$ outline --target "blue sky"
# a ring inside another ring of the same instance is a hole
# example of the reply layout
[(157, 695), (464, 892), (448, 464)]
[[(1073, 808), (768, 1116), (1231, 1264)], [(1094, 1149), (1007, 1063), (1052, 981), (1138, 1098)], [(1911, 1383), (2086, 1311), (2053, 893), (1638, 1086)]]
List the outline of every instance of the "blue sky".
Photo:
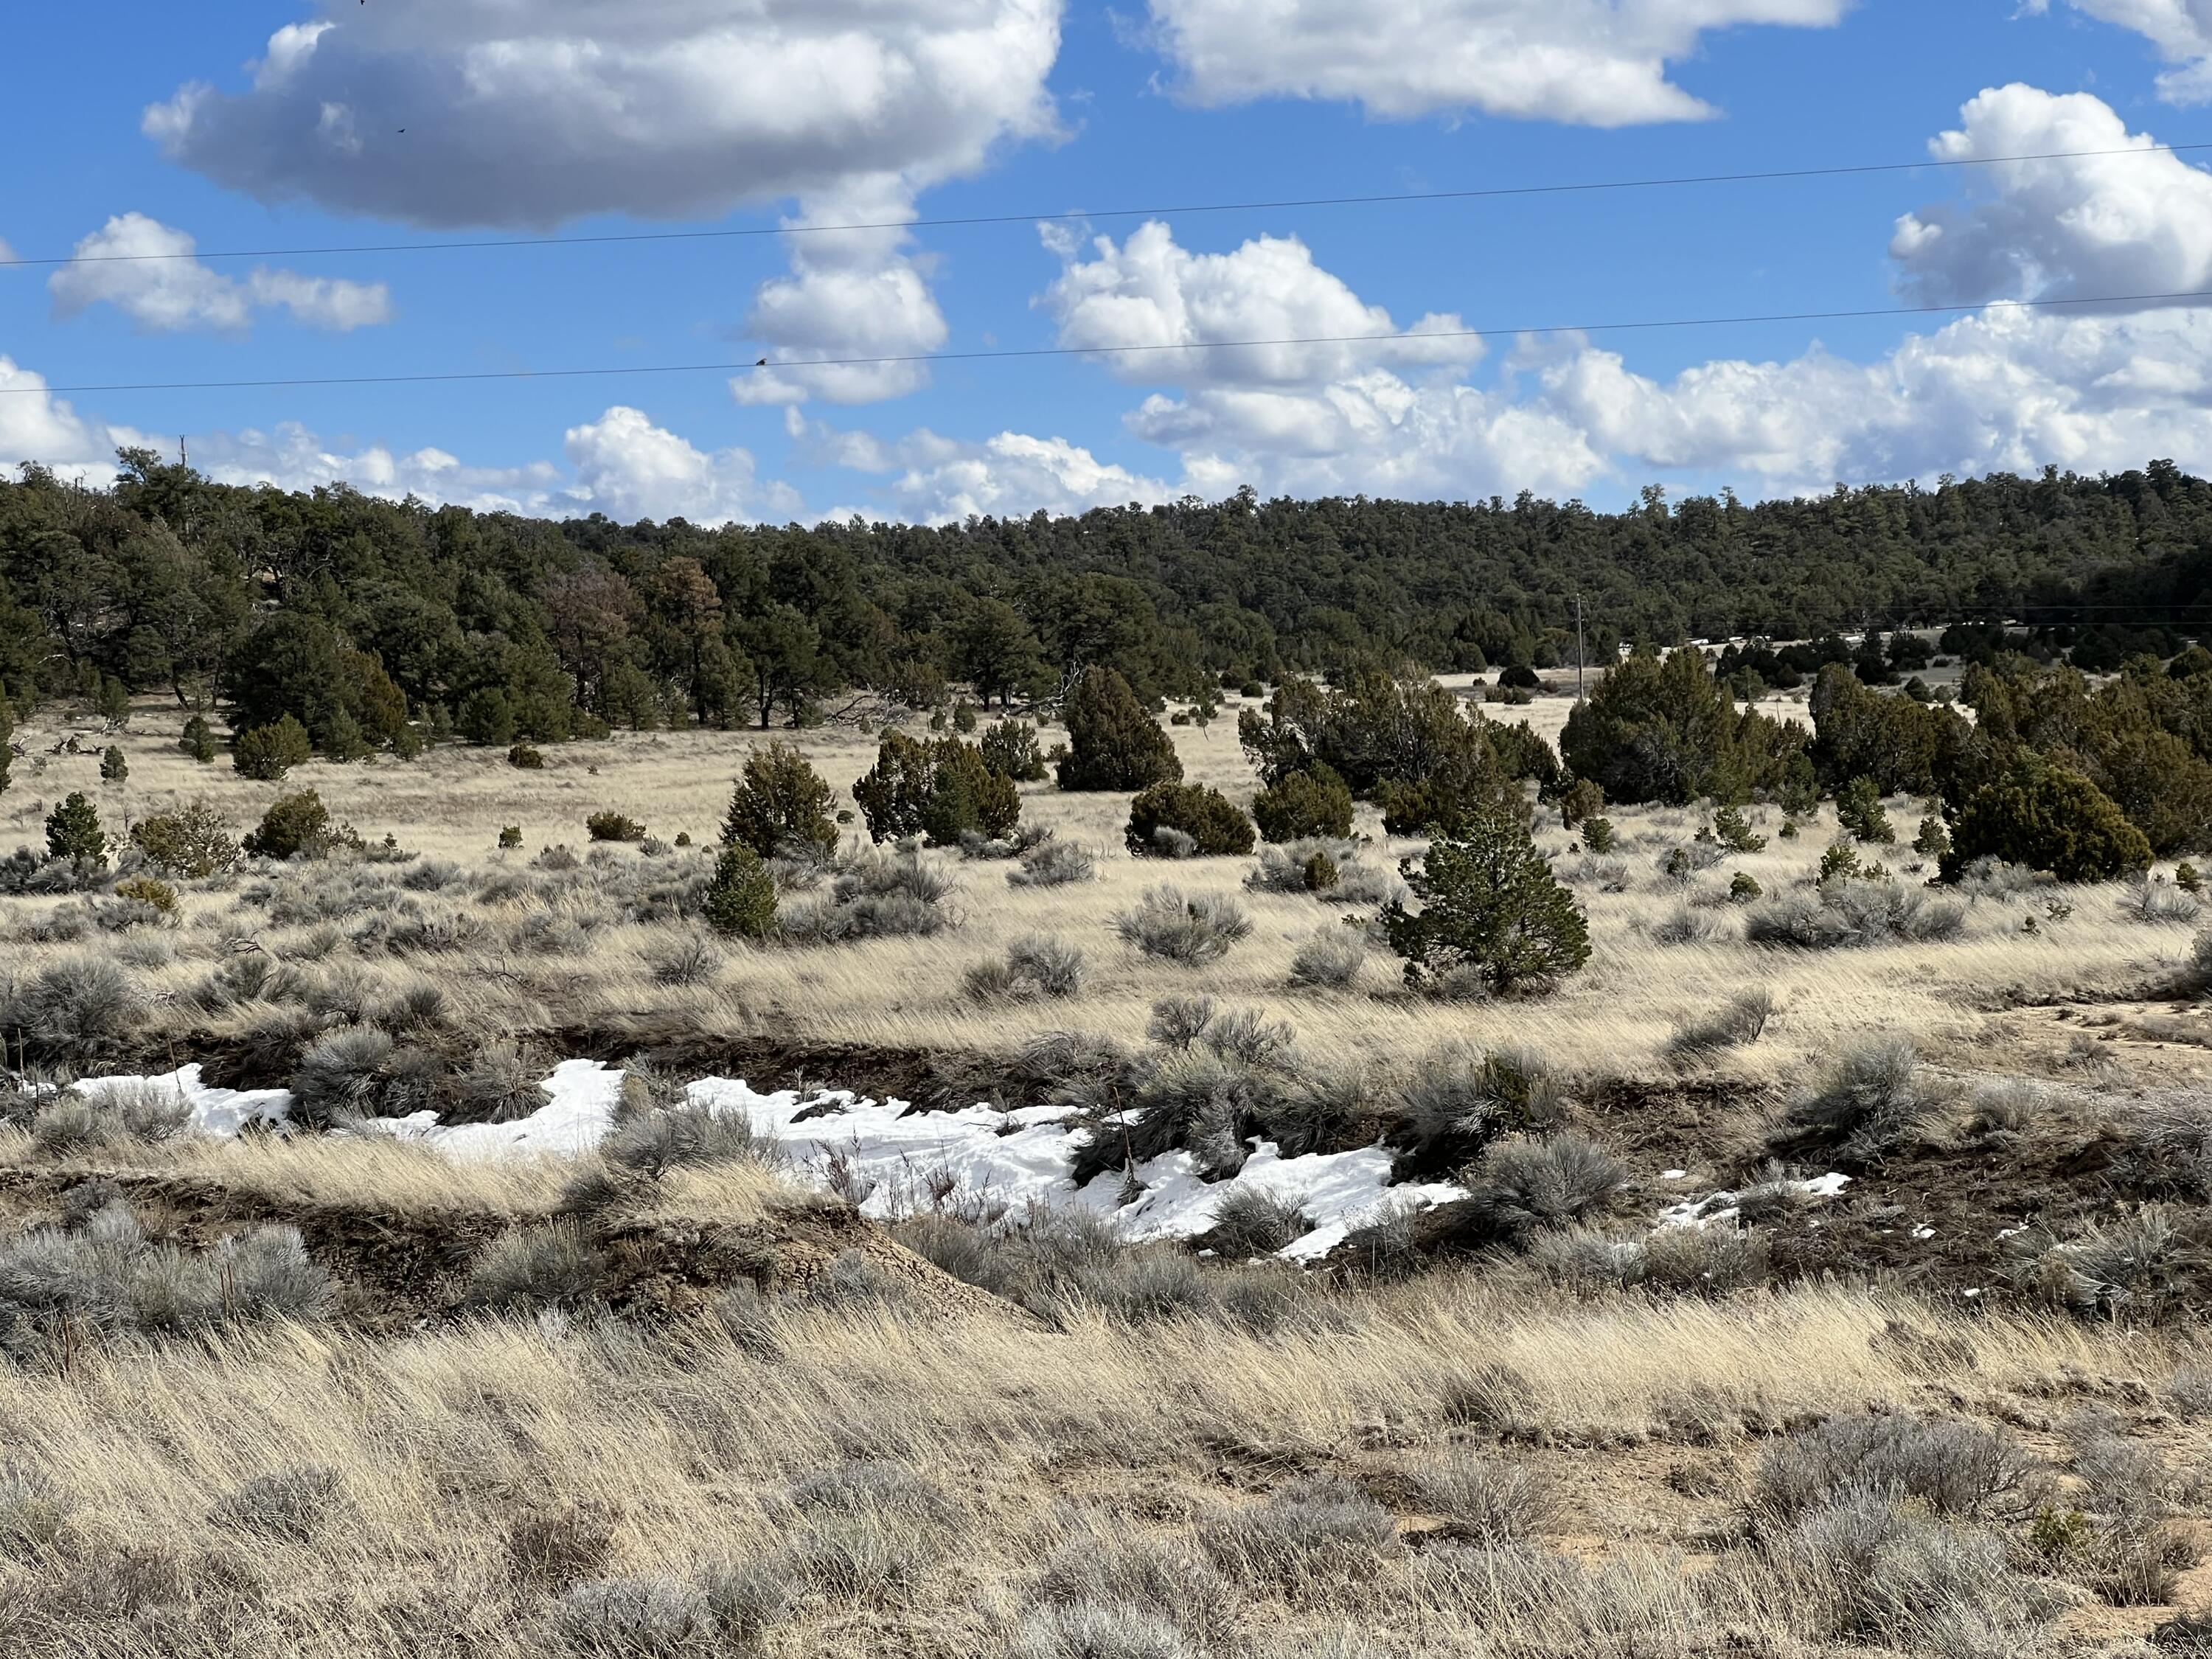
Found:
[[(622, 517), (932, 519), (1200, 494), (1570, 495), (1613, 506), (1648, 483), (1759, 496), (1879, 479), (2059, 465), (2094, 472), (2166, 455), (2212, 469), (2212, 314), (2172, 305), (1462, 342), (1431, 331), (2212, 289), (2212, 150), (1508, 201), (1304, 209), (621, 246), (128, 262), (0, 269), (0, 464), (34, 459), (97, 477), (115, 442), (178, 437), (217, 476)], [(2212, 0), (234, 0), (222, 7), (43, 7), (14, 21), (0, 236), (20, 257), (414, 242), (461, 234), (749, 227), (815, 218), (926, 219), (1818, 167), (1952, 155), (1990, 156), (2212, 141)], [(416, 386), (54, 393), (75, 386), (1164, 343), (1176, 352), (850, 370)], [(1344, 332), (1393, 337), (1352, 347), (1209, 350), (1208, 342)]]

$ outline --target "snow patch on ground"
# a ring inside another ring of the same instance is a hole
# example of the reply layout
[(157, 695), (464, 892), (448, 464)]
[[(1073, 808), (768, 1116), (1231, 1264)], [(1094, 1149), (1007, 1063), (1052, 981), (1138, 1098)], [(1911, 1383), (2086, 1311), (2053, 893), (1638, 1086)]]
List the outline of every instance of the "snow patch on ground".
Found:
[(81, 1079), (75, 1086), (82, 1094), (96, 1095), (110, 1090), (143, 1085), (183, 1097), (191, 1109), (191, 1128), (195, 1133), (222, 1137), (235, 1136), (250, 1127), (272, 1127), (288, 1119), (293, 1098), (287, 1090), (235, 1091), (204, 1085), (201, 1066), (193, 1063), (170, 1073), (148, 1077), (128, 1075)]
[(1722, 1190), (1695, 1200), (1686, 1200), (1665, 1208), (1658, 1216), (1658, 1228), (1701, 1227), (1717, 1224), (1735, 1226), (1741, 1221), (1741, 1205), (1747, 1192), (1791, 1193), (1813, 1200), (1838, 1197), (1852, 1178), (1842, 1173), (1830, 1172), (1816, 1177), (1774, 1182), (1745, 1192)]
[[(1382, 1146), (1285, 1158), (1273, 1143), (1259, 1142), (1236, 1177), (1206, 1182), (1189, 1152), (1168, 1152), (1133, 1171), (1140, 1192), (1127, 1204), (1121, 1172), (1102, 1174), (1079, 1189), (1070, 1173), (1085, 1133), (1065, 1127), (1065, 1112), (1053, 1108), (920, 1112), (900, 1100), (874, 1101), (842, 1091), (758, 1092), (741, 1080), (708, 1077), (688, 1085), (690, 1099), (719, 1114), (741, 1115), (784, 1152), (799, 1176), (847, 1197), (877, 1220), (933, 1209), (987, 1218), (1018, 1212), (1033, 1205), (1087, 1207), (1112, 1218), (1119, 1235), (1133, 1243), (1192, 1237), (1210, 1230), (1226, 1196), (1241, 1188), (1297, 1202), (1313, 1228), (1280, 1253), (1288, 1261), (1318, 1261), (1356, 1231), (1395, 1209), (1425, 1209), (1468, 1195), (1449, 1183), (1390, 1185), (1391, 1153)], [(431, 1146), (458, 1159), (585, 1154), (613, 1125), (623, 1073), (594, 1060), (565, 1061), (540, 1084), (547, 1103), (525, 1117), (502, 1123), (445, 1126), (430, 1111), (375, 1122), (375, 1133)], [(252, 1124), (275, 1127), (289, 1117), (292, 1097), (283, 1089), (243, 1092), (205, 1087), (197, 1065), (143, 1081), (178, 1090), (191, 1103), (197, 1132), (227, 1137)], [(87, 1082), (86, 1088), (142, 1081), (118, 1077)]]

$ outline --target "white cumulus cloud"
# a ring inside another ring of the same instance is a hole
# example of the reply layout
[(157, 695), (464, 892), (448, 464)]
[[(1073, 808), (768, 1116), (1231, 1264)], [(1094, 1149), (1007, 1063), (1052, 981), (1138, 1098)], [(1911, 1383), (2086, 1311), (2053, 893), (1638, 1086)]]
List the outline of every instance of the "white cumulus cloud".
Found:
[(1725, 474), (1763, 494), (1798, 493), (1848, 483), (2038, 470), (2047, 465), (2089, 472), (2138, 467), (2153, 457), (2170, 457), (2200, 472), (2212, 467), (2212, 315), (2167, 308), (2122, 315), (2069, 316), (2001, 308), (1960, 319), (1932, 334), (1915, 334), (1872, 363), (1853, 363), (1817, 348), (1788, 362), (1715, 361), (1663, 381), (1633, 373), (1615, 352), (1566, 349), (1537, 368), (1538, 404), (1582, 429), (1617, 469), (1652, 468)]
[(1149, 0), (1154, 35), (1182, 78), (1182, 92), (1198, 103), (1217, 105), (1283, 95), (1358, 102), (1378, 117), (1405, 118), (1469, 111), (1608, 127), (1706, 118), (1712, 108), (1670, 79), (1669, 66), (1693, 54), (1705, 33), (1741, 25), (1832, 27), (1847, 10), (1850, 0)]
[[(2160, 96), (2177, 105), (2193, 105), (2212, 101), (2212, 4), (2206, 0), (2068, 0), (2074, 9), (2089, 16), (2135, 31), (2150, 41), (2162, 60), (2172, 66), (2159, 76)], [(2049, 0), (2026, 0), (2025, 11), (2045, 13)]]
[[(1482, 356), (1482, 342), (1462, 333), (1465, 325), (1457, 315), (1431, 313), (1401, 331), (1383, 307), (1364, 304), (1340, 278), (1321, 268), (1302, 240), (1261, 235), (1226, 253), (1192, 253), (1178, 246), (1169, 226), (1154, 221), (1138, 228), (1121, 245), (1098, 237), (1086, 259), (1075, 242), (1048, 227), (1045, 242), (1063, 258), (1063, 271), (1039, 302), (1056, 320), (1060, 346), (1100, 352), (1116, 377), (1134, 381), (1246, 386), (1288, 386), (1316, 384), (1380, 363), (1396, 366), (1466, 365)], [(1261, 344), (1271, 341), (1311, 341), (1304, 344)]]
[(2030, 155), (2054, 159), (1996, 162), (1960, 170), (1966, 201), (1908, 213), (1900, 219), (1890, 247), (1911, 297), (1933, 304), (1969, 304), (1995, 297), (2055, 299), (2195, 291), (2212, 288), (2212, 174), (2165, 150), (2148, 134), (2130, 133), (2117, 112), (2090, 94), (2057, 94), (2014, 83), (1985, 91), (1963, 106), (1960, 125), (1931, 142), (1930, 155), (1951, 162)]
[(79, 414), (70, 403), (52, 394), (46, 377), (0, 354), (0, 468), (34, 462), (76, 482), (105, 484), (112, 477), (114, 449), (140, 442), (140, 434)]
[(793, 224), (866, 224), (886, 228), (791, 235), (791, 274), (762, 284), (745, 327), (749, 337), (767, 345), (772, 366), (733, 379), (732, 393), (744, 404), (797, 404), (812, 398), (843, 404), (866, 403), (907, 394), (928, 384), (927, 364), (917, 362), (860, 362), (829, 367), (775, 366), (792, 361), (915, 357), (940, 349), (949, 330), (901, 225), (915, 216), (912, 198), (896, 179), (878, 179), (830, 196), (802, 200)]
[(797, 494), (781, 483), (763, 483), (751, 453), (739, 447), (706, 453), (632, 407), (615, 406), (597, 421), (572, 428), (565, 434), (564, 448), (575, 477), (564, 497), (619, 520), (683, 518), (702, 524), (792, 519), (800, 511)]
[(68, 319), (100, 304), (113, 306), (144, 333), (164, 333), (200, 330), (225, 333), (244, 332), (258, 311), (283, 310), (301, 325), (338, 332), (390, 322), (394, 312), (386, 286), (311, 276), (284, 270), (256, 269), (242, 280), (233, 279), (195, 258), (195, 238), (138, 212), (111, 217), (102, 228), (78, 241), (70, 262), (52, 271), (48, 288), (58, 313)]
[[(1177, 244), (1169, 226), (1153, 222), (1119, 244), (1101, 237), (1088, 250), (1048, 232), (1064, 269), (1039, 302), (1057, 321), (1059, 345), (1108, 354), (1100, 359), (1118, 379), (1175, 388), (1150, 397), (1126, 419), (1133, 434), (1180, 453), (1188, 489), (1224, 495), (1243, 483), (1305, 495), (1358, 492), (1420, 496), (1518, 487), (1572, 492), (1603, 468), (1573, 429), (1548, 415), (1463, 384), (1465, 373), (1485, 355), (1456, 315), (1431, 313), (1401, 329), (1384, 307), (1364, 301), (1296, 239), (1257, 237), (1225, 253), (1194, 253)], [(1131, 345), (1176, 349), (1114, 352)]]
[(544, 225), (599, 211), (673, 216), (721, 212), (740, 203), (833, 191), (849, 180), (896, 173), (915, 188), (978, 168), (1000, 144), (1053, 134), (1056, 120), (1044, 83), (1059, 52), (1060, 0), (315, 0), (315, 17), (278, 30), (239, 90), (195, 81), (145, 112), (143, 127), (173, 160), (266, 201), (307, 198), (329, 209), (433, 225)]
[[(1161, 481), (1099, 459), (1091, 450), (1059, 437), (1039, 437), (1007, 430), (980, 441), (956, 441), (921, 428), (896, 441), (804, 421), (793, 412), (787, 422), (803, 459), (884, 476), (881, 491), (895, 517), (915, 522), (954, 522), (972, 516), (1021, 517), (1039, 511), (1074, 515), (1095, 507), (1164, 502), (1174, 493)], [(883, 517), (881, 507), (861, 512), (863, 517)]]

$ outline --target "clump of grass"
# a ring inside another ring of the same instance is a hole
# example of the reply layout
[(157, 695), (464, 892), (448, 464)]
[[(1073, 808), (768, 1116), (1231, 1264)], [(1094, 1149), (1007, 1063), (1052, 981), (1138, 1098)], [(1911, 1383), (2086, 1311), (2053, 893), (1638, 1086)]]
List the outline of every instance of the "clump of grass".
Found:
[(1770, 1275), (1770, 1253), (1765, 1235), (1754, 1229), (1712, 1224), (1666, 1228), (1653, 1233), (1618, 1236), (1584, 1227), (1563, 1229), (1539, 1235), (1530, 1243), (1530, 1262), (1555, 1283), (1584, 1294), (1607, 1290), (1638, 1290), (1669, 1296), (1720, 1296), (1765, 1284)]
[(1029, 1611), (1006, 1651), (1006, 1659), (1202, 1659), (1202, 1654), (1172, 1621), (1141, 1607), (1123, 1603), (1076, 1602), (1048, 1604)]
[(1382, 906), (1405, 896), (1405, 884), (1394, 870), (1366, 862), (1353, 842), (1323, 839), (1307, 839), (1261, 847), (1255, 867), (1245, 877), (1244, 885), (1252, 891), (1310, 897), (1329, 904), (1355, 907)]
[(1832, 1149), (1843, 1157), (1860, 1161), (1874, 1158), (1903, 1141), (1925, 1121), (1933, 1103), (1920, 1075), (1917, 1049), (1908, 1036), (1893, 1035), (1863, 1040), (1844, 1049), (1816, 1082), (1793, 1097), (1770, 1139), (1776, 1144)]
[(502, 1538), (507, 1571), (517, 1583), (542, 1589), (558, 1588), (586, 1581), (599, 1574), (614, 1553), (616, 1533), (622, 1517), (620, 1509), (599, 1499), (585, 1500), (523, 1509), (508, 1521)]
[(898, 1225), (899, 1240), (949, 1274), (1015, 1303), (1052, 1325), (1065, 1325), (1072, 1317), (1093, 1314), (1133, 1327), (1178, 1319), (1217, 1321), (1251, 1331), (1273, 1329), (1302, 1317), (1310, 1302), (1287, 1278), (1255, 1269), (1207, 1271), (1180, 1246), (1127, 1245), (1116, 1237), (1111, 1219), (1093, 1212), (1037, 1209), (1011, 1227), (986, 1227), (948, 1215), (924, 1214)]
[(702, 1576), (702, 1589), (708, 1620), (717, 1637), (742, 1651), (751, 1650), (769, 1631), (786, 1618), (794, 1601), (793, 1588), (781, 1564), (726, 1561), (712, 1565)]
[(339, 1471), (325, 1465), (301, 1465), (265, 1473), (251, 1478), (225, 1495), (214, 1507), (211, 1518), (218, 1524), (294, 1543), (309, 1543), (354, 1511)]
[(1431, 1051), (1416, 1066), (1401, 1093), (1398, 1138), (1429, 1168), (1458, 1167), (1476, 1159), (1492, 1140), (1507, 1133), (1555, 1125), (1564, 1107), (1564, 1083), (1541, 1054), (1529, 1048), (1502, 1048), (1484, 1050), (1454, 1042)]
[(86, 1066), (120, 1058), (140, 1031), (149, 1006), (142, 992), (123, 968), (101, 957), (82, 957), (61, 959), (27, 974), (0, 979), (0, 1030), (7, 1033), (18, 1063)]
[[(433, 1106), (443, 1078), (443, 1065), (429, 1052), (398, 1042), (390, 1033), (374, 1025), (355, 1025), (328, 1032), (308, 1044), (291, 1079), (294, 1118), (309, 1127), (327, 1127), (348, 1120), (405, 1115)], [(357, 1016), (368, 1011), (356, 1000), (348, 1011)]]
[(1357, 979), (1369, 956), (1365, 933), (1351, 927), (1323, 928), (1300, 945), (1293, 957), (1289, 981), (1294, 986), (1312, 988), (1344, 989)]
[(704, 1599), (690, 1584), (665, 1577), (623, 1577), (592, 1580), (572, 1586), (559, 1595), (552, 1608), (555, 1632), (573, 1652), (609, 1659), (676, 1659), (700, 1650), (711, 1625)]
[(941, 1490), (904, 1464), (885, 1460), (851, 1460), (800, 1480), (792, 1489), (792, 1501), (801, 1511), (843, 1516), (873, 1515), (918, 1524), (939, 1524), (953, 1519), (954, 1509)]
[(1389, 1510), (1344, 1480), (1326, 1477), (1295, 1482), (1260, 1504), (1234, 1510), (1200, 1530), (1200, 1541), (1224, 1572), (1246, 1584), (1289, 1595), (1317, 1580), (1342, 1579), (1376, 1573), (1385, 1556), (1397, 1550), (1395, 1526)]
[(1486, 1152), (1473, 1181), (1472, 1205), (1494, 1236), (1513, 1240), (1581, 1223), (1608, 1206), (1627, 1181), (1627, 1168), (1605, 1148), (1581, 1135), (1564, 1131), (1543, 1139), (1518, 1139), (1493, 1143)]
[(507, 1121), (526, 1116), (544, 1105), (548, 1098), (539, 1084), (545, 1070), (539, 1057), (513, 1039), (500, 1037), (485, 1042), (473, 1052), (466, 1064), (447, 1080), (447, 1095), (454, 1108), (447, 1114), (449, 1121), (463, 1122)]
[(64, 1157), (119, 1143), (159, 1144), (185, 1132), (192, 1121), (191, 1104), (180, 1090), (147, 1081), (109, 1085), (63, 1094), (39, 1109), (30, 1123), (33, 1146), (45, 1156)]
[(2033, 1228), (2007, 1241), (2007, 1275), (2020, 1290), (2056, 1309), (2089, 1316), (2109, 1317), (2121, 1311), (2154, 1317), (2192, 1292), (2198, 1255), (2185, 1241), (2166, 1206), (2151, 1204), (2107, 1222), (2088, 1224), (2069, 1238), (2057, 1238), (2043, 1228)]
[(1070, 999), (1080, 995), (1087, 978), (1087, 967), (1083, 951), (1052, 937), (1030, 936), (1015, 941), (1003, 961), (978, 963), (969, 969), (964, 980), (969, 995), (981, 1000), (1001, 999), (1022, 1000)]
[(470, 1299), (481, 1306), (503, 1311), (576, 1307), (595, 1297), (605, 1275), (605, 1261), (581, 1228), (571, 1221), (556, 1220), (508, 1231), (486, 1246), (472, 1264), (469, 1282)]
[(648, 955), (647, 967), (654, 983), (665, 987), (685, 988), (713, 983), (720, 975), (724, 965), (722, 958), (704, 939), (692, 937)]
[(2196, 897), (2162, 879), (2140, 877), (2128, 884), (2117, 902), (2118, 914), (2124, 919), (2154, 925), (2187, 925), (2197, 921), (2202, 914), (2203, 906)]
[(957, 890), (955, 883), (924, 859), (920, 843), (908, 843), (888, 853), (869, 846), (838, 861), (830, 897), (790, 906), (778, 921), (778, 935), (793, 944), (827, 945), (850, 939), (887, 937), (933, 937), (957, 925), (958, 918), (945, 902)]
[(1957, 939), (1964, 931), (1966, 910), (1954, 902), (1930, 899), (1924, 892), (1888, 881), (1838, 879), (1825, 882), (1811, 891), (1786, 894), (1749, 908), (1745, 919), (1745, 937), (1753, 944), (1811, 949), (1859, 947), (1903, 942), (1942, 942)]
[(1677, 1064), (1692, 1064), (1726, 1051), (1757, 1042), (1774, 1013), (1771, 993), (1762, 989), (1741, 994), (1716, 1012), (1702, 1018), (1688, 1021), (1679, 1026), (1664, 1050), (1668, 1059)]
[(1273, 1255), (1311, 1231), (1313, 1224), (1297, 1198), (1239, 1183), (1218, 1200), (1206, 1243), (1224, 1257), (1234, 1261)]
[(2064, 1603), (2049, 1587), (2013, 1569), (2005, 1540), (1995, 1533), (1908, 1511), (1877, 1489), (1856, 1488), (1805, 1513), (1767, 1542), (1765, 1557), (1789, 1594), (1821, 1635), (1900, 1650), (1970, 1658), (2047, 1651), (2040, 1629)]
[(1710, 943), (1720, 938), (1727, 929), (1720, 918), (1710, 912), (1687, 904), (1679, 904), (1664, 917), (1650, 925), (1648, 933), (1654, 942), (1664, 945), (1681, 945)]
[(1077, 843), (1050, 841), (1034, 846), (1021, 854), (1018, 866), (1008, 872), (1007, 881), (1013, 886), (1045, 888), (1081, 884), (1097, 878), (1097, 856), (1088, 848)]
[(1115, 1607), (1146, 1608), (1167, 1619), (1178, 1632), (1208, 1644), (1227, 1634), (1233, 1626), (1237, 1592), (1204, 1553), (1186, 1537), (1118, 1534), (1103, 1537), (1078, 1537), (1061, 1546), (1047, 1562), (1034, 1589), (1034, 1600), (1048, 1607)]
[(2014, 1516), (2030, 1511), (2048, 1489), (2045, 1471), (2007, 1431), (1960, 1422), (1922, 1421), (1903, 1416), (1840, 1415), (1768, 1447), (1753, 1483), (1753, 1505), (1759, 1514), (1789, 1523), (1850, 1492), (1872, 1493), (1889, 1502), (1914, 1501), (1937, 1516), (1969, 1520)]
[(793, 1571), (832, 1603), (851, 1606), (879, 1602), (912, 1589), (939, 1558), (933, 1533), (872, 1512), (825, 1516), (805, 1528), (789, 1545), (786, 1557)]
[(1421, 1504), (1443, 1522), (1443, 1531), (1448, 1538), (1493, 1548), (1521, 1543), (1559, 1523), (1559, 1503), (1550, 1484), (1528, 1466), (1500, 1458), (1459, 1454), (1424, 1472), (1419, 1483)]
[(1236, 945), (1249, 936), (1253, 927), (1249, 916), (1235, 902), (1218, 895), (1187, 895), (1171, 885), (1151, 889), (1139, 906), (1115, 917), (1115, 927), (1122, 939), (1144, 954), (1188, 966), (1207, 965), (1222, 960)]
[(72, 1229), (37, 1228), (0, 1247), (0, 1316), (38, 1328), (64, 1320), (82, 1321), (108, 1332), (173, 1334), (204, 1331), (228, 1322), (319, 1319), (331, 1305), (328, 1278), (307, 1257), (299, 1232), (289, 1226), (264, 1226), (226, 1238), (210, 1250), (195, 1253), (149, 1238), (127, 1206), (111, 1201), (88, 1212)]

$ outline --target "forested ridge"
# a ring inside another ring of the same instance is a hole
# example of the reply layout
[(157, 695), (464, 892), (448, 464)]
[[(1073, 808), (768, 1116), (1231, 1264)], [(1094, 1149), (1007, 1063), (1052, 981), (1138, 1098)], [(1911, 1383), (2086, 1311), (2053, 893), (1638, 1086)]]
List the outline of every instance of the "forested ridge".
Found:
[[(836, 695), (872, 688), (930, 707), (957, 681), (991, 701), (1049, 694), (1087, 663), (1113, 665), (1148, 698), (1359, 662), (1445, 672), (1571, 660), (1575, 594), (1582, 595), (1593, 659), (1624, 639), (1662, 644), (1741, 635), (1788, 638), (2001, 617), (2188, 625), (2212, 569), (2212, 486), (2163, 462), (2115, 477), (1992, 477), (1746, 505), (1729, 495), (1668, 501), (1656, 489), (1620, 514), (1522, 497), (1474, 503), (1232, 499), (934, 526), (860, 523), (706, 529), (683, 522), (551, 521), (377, 499), (337, 485), (306, 494), (219, 485), (149, 452), (131, 451), (110, 489), (80, 489), (32, 467), (0, 488), (0, 683), (18, 710), (58, 696), (175, 693), (180, 705), (226, 708), (240, 729), (290, 712), (328, 753), (396, 742), (410, 723), (486, 741), (570, 737), (612, 726), (802, 720)], [(328, 689), (304, 708), (298, 688), (321, 679)]]

